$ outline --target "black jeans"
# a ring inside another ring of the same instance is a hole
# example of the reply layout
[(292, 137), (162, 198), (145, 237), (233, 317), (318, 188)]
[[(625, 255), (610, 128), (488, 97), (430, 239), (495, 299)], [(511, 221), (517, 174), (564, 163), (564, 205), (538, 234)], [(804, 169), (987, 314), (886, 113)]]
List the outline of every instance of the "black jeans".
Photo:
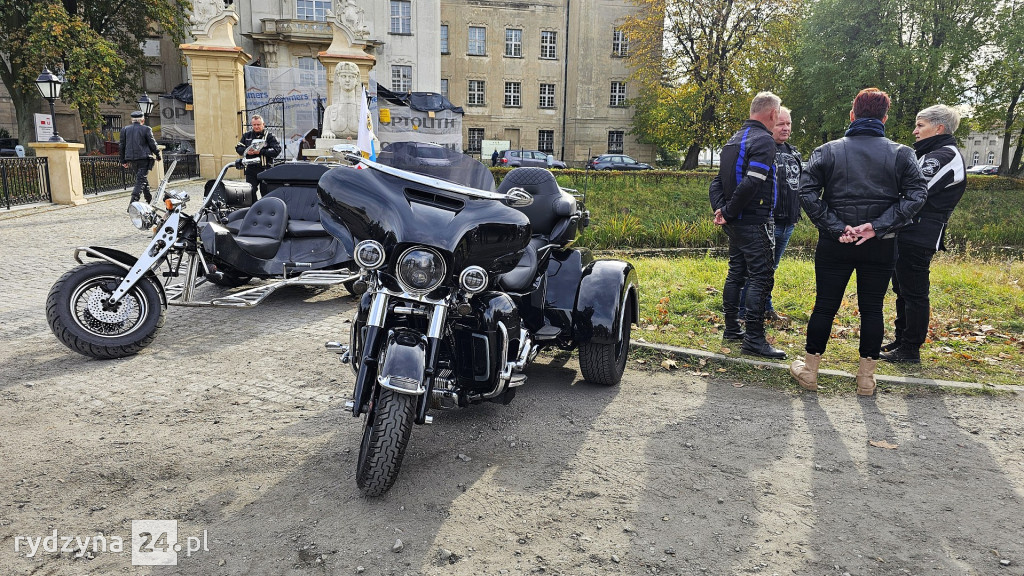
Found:
[(859, 246), (853, 243), (845, 244), (824, 235), (819, 235), (815, 256), (816, 295), (814, 307), (808, 324), (806, 350), (809, 354), (820, 354), (825, 352), (831, 333), (834, 319), (842, 303), (851, 276), (856, 270), (858, 307), (861, 319), (861, 330), (859, 348), (860, 357), (878, 359), (884, 334), (883, 305), (895, 264), (895, 240), (874, 238)]
[(915, 350), (920, 348), (927, 336), (930, 317), (930, 263), (935, 253), (934, 249), (909, 244), (897, 241), (897, 258), (893, 278), (892, 287), (897, 296), (896, 301), (895, 338), (902, 345)]
[(131, 160), (131, 167), (136, 176), (135, 183), (131, 197), (131, 202), (137, 201), (143, 196), (149, 203), (152, 199), (150, 188), (148, 182), (148, 174), (153, 165), (151, 159)]
[(251, 186), (251, 201), (250, 205), (256, 202), (257, 198), (257, 192), (259, 189), (259, 182), (256, 176), (266, 169), (261, 163), (254, 163), (256, 164), (249, 165), (245, 167), (244, 172), (246, 180)]
[(763, 224), (749, 225), (726, 224), (722, 227), (729, 238), (729, 256), (728, 271), (723, 291), (723, 313), (727, 316), (735, 316), (739, 313), (741, 292), (746, 284), (746, 291), (744, 304), (748, 327), (752, 324), (763, 324), (766, 304), (774, 285), (774, 223), (770, 221)]

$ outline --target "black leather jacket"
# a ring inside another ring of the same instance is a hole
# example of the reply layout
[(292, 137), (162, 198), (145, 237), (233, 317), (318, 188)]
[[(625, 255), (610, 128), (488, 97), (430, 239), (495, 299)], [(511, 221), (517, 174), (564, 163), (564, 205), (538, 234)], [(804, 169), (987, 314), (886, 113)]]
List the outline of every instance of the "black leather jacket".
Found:
[(121, 129), (120, 138), (119, 156), (122, 163), (138, 160), (159, 158), (159, 149), (151, 128), (143, 124), (133, 122)]
[(878, 238), (887, 237), (910, 222), (924, 204), (927, 196), (927, 185), (911, 148), (891, 141), (883, 136), (857, 134), (829, 142), (814, 150), (801, 177), (800, 201), (805, 212), (817, 228), (838, 239), (847, 225), (854, 226), (870, 222)]

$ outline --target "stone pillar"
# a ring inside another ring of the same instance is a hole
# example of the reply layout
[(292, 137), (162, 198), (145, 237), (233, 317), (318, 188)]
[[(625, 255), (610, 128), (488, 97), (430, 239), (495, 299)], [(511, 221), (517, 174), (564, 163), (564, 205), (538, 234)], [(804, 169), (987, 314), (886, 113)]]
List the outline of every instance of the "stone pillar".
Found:
[[(196, 134), (196, 150), (199, 155), (201, 176), (211, 179), (216, 177), (223, 165), (238, 158), (234, 148), (241, 136), (241, 121), (238, 112), (245, 109), (244, 86), (244, 65), (252, 58), (235, 44), (234, 33), (238, 20), (233, 7), (227, 8), (222, 3), (205, 0), (197, 0), (194, 4), (192, 36), (196, 39), (193, 43), (180, 45), (181, 50), (190, 62)], [(233, 172), (232, 177), (239, 177), (240, 172)]]
[(241, 136), (241, 122), (238, 112), (245, 109), (243, 65), (251, 58), (239, 48), (212, 47), (183, 44), (181, 48), (191, 65), (196, 137), (196, 149), (200, 159), (200, 172), (202, 177), (209, 179), (215, 178), (224, 164), (238, 158), (235, 147)]
[(64, 142), (34, 142), (29, 144), (36, 152), (37, 156), (46, 157), (47, 161), (50, 182), (51, 202), (58, 204), (81, 205), (87, 203), (84, 194), (84, 188), (79, 157), (80, 151), (85, 148), (83, 144)]

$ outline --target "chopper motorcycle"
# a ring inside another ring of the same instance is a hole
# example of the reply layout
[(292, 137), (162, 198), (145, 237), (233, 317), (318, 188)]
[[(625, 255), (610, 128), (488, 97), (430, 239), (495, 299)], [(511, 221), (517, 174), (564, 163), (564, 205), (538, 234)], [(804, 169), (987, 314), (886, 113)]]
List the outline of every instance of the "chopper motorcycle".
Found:
[(635, 268), (621, 260), (595, 259), (589, 250), (572, 246), (578, 232), (590, 222), (582, 197), (558, 186), (552, 174), (543, 168), (517, 168), (509, 173), (496, 191), (489, 171), (476, 160), (454, 151), (444, 163), (410, 163), (407, 170), (352, 156), (363, 170), (334, 169), (320, 179), (321, 221), (329, 233), (355, 240), (353, 256), (360, 274), (352, 289), (360, 297), (347, 344), (329, 341), (326, 346), (354, 368), (356, 376), (352, 400), (346, 406), (355, 417), (363, 416), (363, 430), (355, 481), (365, 496), (379, 496), (390, 490), (398, 475), (414, 424), (432, 423), (430, 410), (463, 407), (486, 401), (508, 404), (526, 381), (524, 371), (542, 348), (578, 349), (582, 378), (599, 385), (618, 385), (625, 367), (632, 325), (638, 318), (638, 288)]
[[(152, 342), (163, 323), (167, 305), (247, 308), (257, 305), (276, 290), (289, 285), (328, 286), (354, 281), (358, 276), (350, 270), (352, 241), (329, 235), (320, 224), (315, 184), (329, 168), (321, 164), (285, 163), (260, 173), (265, 196), (247, 208), (228, 212), (224, 194), (231, 194), (232, 188), (221, 186), (228, 168), (242, 169), (247, 163), (258, 162), (260, 158), (239, 159), (224, 165), (216, 179), (207, 183), (204, 197), (194, 215), (186, 212), (190, 194), (165, 190), (175, 164), (172, 164), (156, 195), (158, 208), (144, 202), (133, 202), (128, 210), (133, 225), (145, 232), (153, 231), (153, 238), (139, 258), (113, 248), (96, 246), (78, 247), (73, 254), (79, 265), (54, 282), (46, 301), (46, 317), (55, 336), (71, 350), (101, 360), (135, 355)], [(195, 289), (207, 282), (228, 287), (239, 287), (255, 277), (272, 280), (247, 289), (203, 300), (196, 297)], [(255, 140), (250, 147), (257, 150), (263, 141)], [(97, 260), (83, 263), (82, 254)]]

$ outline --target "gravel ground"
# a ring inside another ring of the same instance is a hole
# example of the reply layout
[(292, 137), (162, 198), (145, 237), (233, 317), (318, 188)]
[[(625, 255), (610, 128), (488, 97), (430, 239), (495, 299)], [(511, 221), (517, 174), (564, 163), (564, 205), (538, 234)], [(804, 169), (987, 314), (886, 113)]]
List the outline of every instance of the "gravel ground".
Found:
[[(0, 286), (7, 297), (0, 305), (0, 574), (65, 575), (98, 574), (371, 574), (581, 574), (1024, 575), (1024, 400), (1016, 393), (995, 396), (889, 392), (867, 400), (850, 394), (823, 396), (768, 389), (701, 372), (655, 370), (634, 363), (618, 388), (596, 387), (581, 381), (574, 356), (542, 356), (511, 406), (491, 404), (435, 414), (435, 424), (416, 428), (398, 481), (386, 497), (361, 497), (353, 481), (361, 427), (344, 409), (354, 374), (323, 348), (325, 340), (344, 339), (353, 302), (343, 289), (284, 289), (253, 310), (171, 309), (155, 343), (134, 358), (94, 361), (71, 352), (52, 337), (42, 307), (50, 285), (72, 265), (71, 250), (81, 244), (106, 245), (137, 253), (148, 239), (126, 223), (124, 194), (94, 199), (87, 206), (0, 216)], [(132, 565), (133, 520), (175, 521), (179, 545), (175, 566)], [(123, 541), (119, 551), (62, 540), (100, 535)], [(45, 549), (54, 533), (61, 552)]]

